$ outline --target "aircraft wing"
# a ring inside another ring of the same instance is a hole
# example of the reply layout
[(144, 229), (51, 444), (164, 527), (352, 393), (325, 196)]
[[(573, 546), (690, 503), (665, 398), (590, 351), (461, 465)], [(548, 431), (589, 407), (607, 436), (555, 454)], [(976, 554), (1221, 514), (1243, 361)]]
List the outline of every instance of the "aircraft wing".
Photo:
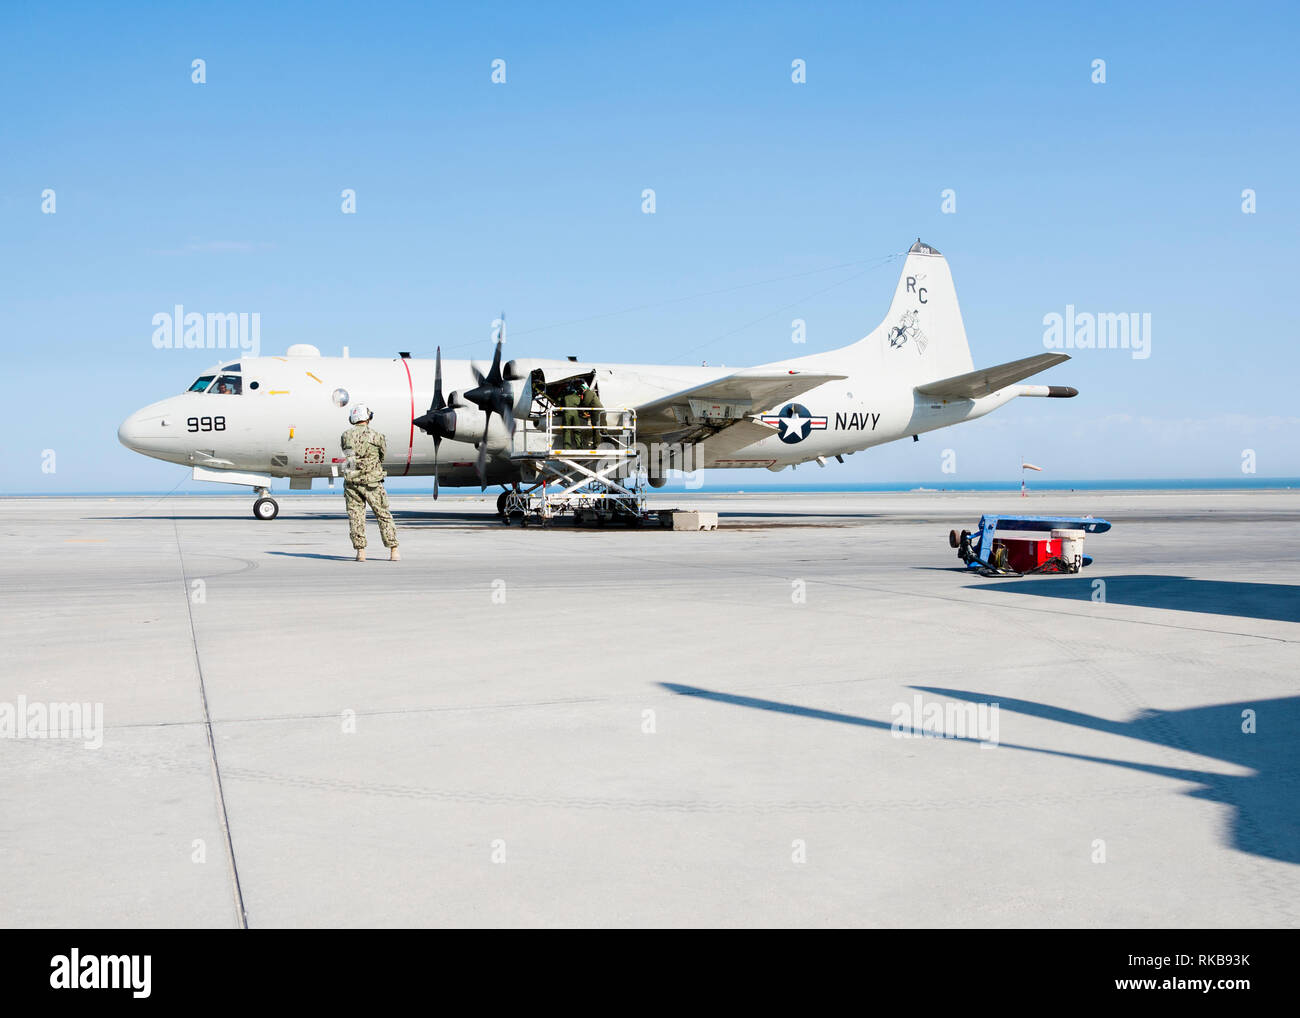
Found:
[(1058, 353), (1045, 353), (916, 386), (915, 390), (919, 395), (956, 399), (977, 399), (1070, 359), (1069, 355)]
[[(672, 441), (696, 441), (742, 423), (763, 428), (747, 418), (828, 382), (845, 379), (847, 375), (806, 372), (794, 370), (753, 369), (741, 371), (655, 400), (637, 407), (638, 435)], [(742, 445), (754, 440), (752, 435)]]

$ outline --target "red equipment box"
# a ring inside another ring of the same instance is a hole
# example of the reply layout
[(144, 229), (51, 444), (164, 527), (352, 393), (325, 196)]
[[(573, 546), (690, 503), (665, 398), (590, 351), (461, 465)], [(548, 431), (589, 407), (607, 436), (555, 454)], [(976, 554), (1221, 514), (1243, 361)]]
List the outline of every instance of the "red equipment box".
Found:
[(1050, 559), (1061, 555), (1061, 541), (1030, 533), (1022, 535), (1012, 534), (997, 537), (994, 542), (994, 546), (1003, 545), (1007, 551), (1007, 564), (1010, 569), (1019, 572), (1026, 572), (1036, 568)]

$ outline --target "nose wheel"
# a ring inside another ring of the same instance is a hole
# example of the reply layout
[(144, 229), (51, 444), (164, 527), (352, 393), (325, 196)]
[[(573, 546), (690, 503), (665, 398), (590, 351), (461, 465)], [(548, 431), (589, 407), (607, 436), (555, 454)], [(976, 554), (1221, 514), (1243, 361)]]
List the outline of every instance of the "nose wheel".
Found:
[(260, 497), (254, 502), (252, 511), (255, 518), (260, 520), (267, 521), (273, 520), (277, 517), (279, 510), (278, 504), (273, 498), (267, 497)]

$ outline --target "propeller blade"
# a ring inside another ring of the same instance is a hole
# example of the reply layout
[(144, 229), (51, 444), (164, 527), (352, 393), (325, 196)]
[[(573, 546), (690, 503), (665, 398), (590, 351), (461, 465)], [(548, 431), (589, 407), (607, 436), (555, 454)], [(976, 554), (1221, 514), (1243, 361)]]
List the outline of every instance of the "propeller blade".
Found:
[(501, 370), (501, 362), (503, 341), (499, 339), (496, 345), (494, 353), (494, 357), (488, 377), (494, 384), (500, 385), (502, 381)]
[[(487, 445), (486, 428), (483, 440), (479, 444), (479, 450), (476, 465), (481, 484), (481, 490), (486, 490), (486, 473)], [(490, 426), (490, 412), (488, 415), (488, 423)]]
[(519, 415), (527, 416), (533, 404), (534, 399), (531, 374), (525, 378), (519, 393), (515, 398), (513, 404), (507, 401), (506, 408), (503, 418), (507, 423), (509, 435), (511, 454), (514, 454), (514, 423)]
[(431, 411), (444, 408), (446, 404), (443, 398), (442, 387), (442, 372), (441, 365), (440, 344), (436, 349), (435, 380), (433, 399), (430, 407)]
[(434, 479), (433, 496), (434, 500), (438, 500), (439, 494), (438, 459), (441, 440), (441, 436), (434, 435), (434, 456), (433, 460), (434, 472)]
[(531, 374), (525, 380), (518, 395), (515, 399), (512, 409), (512, 416), (528, 415), (534, 401), (533, 381)]

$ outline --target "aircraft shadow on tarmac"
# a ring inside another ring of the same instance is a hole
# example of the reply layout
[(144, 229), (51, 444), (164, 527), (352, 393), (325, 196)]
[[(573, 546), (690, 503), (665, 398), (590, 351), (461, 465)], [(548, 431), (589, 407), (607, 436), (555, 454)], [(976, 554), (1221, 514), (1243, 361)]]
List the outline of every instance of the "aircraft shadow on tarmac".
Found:
[[(1162, 765), (1000, 742), (1000, 747), (1128, 769), (1199, 785), (1187, 795), (1231, 808), (1226, 842), (1239, 851), (1300, 865), (1300, 807), (1294, 790), (1300, 770), (1300, 696), (1237, 702), (1170, 711), (1146, 711), (1126, 721), (1116, 721), (1036, 702), (938, 687), (913, 686), (924, 693), (980, 704), (998, 703), (1000, 709), (1128, 738), (1220, 760), (1253, 773), (1241, 775)], [(672, 683), (659, 683), (663, 688), (678, 694), (733, 705), (858, 726), (887, 732), (893, 730), (890, 722)], [(1245, 732), (1247, 711), (1252, 712), (1254, 732)], [(960, 736), (942, 741), (978, 742), (976, 738)]]
[(1240, 581), (1206, 580), (1167, 575), (1119, 575), (1121, 576), (1027, 578), (988, 584), (973, 584), (966, 589), (992, 590), (1073, 600), (1087, 601), (1093, 598), (1097, 579), (1104, 580), (1104, 603), (1226, 615), (1287, 622), (1300, 622), (1300, 586), (1294, 585)]

